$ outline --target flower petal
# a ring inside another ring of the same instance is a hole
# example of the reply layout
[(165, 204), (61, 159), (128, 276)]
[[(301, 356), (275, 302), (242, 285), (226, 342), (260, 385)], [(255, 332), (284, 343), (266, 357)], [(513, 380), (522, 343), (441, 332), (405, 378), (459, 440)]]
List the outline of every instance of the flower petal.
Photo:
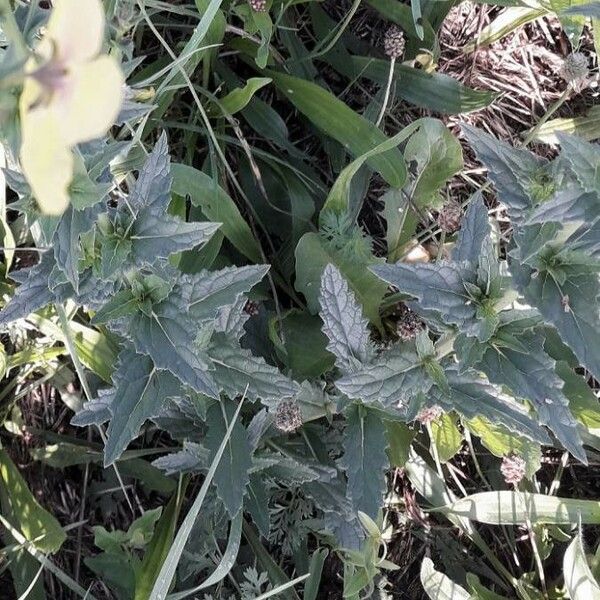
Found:
[(52, 103), (53, 107), (61, 114), (61, 134), (63, 138), (69, 145), (73, 146), (78, 143), (91, 140), (104, 135), (113, 123), (118, 115), (123, 99), (123, 90), (124, 78), (116, 60), (112, 57), (106, 56), (101, 56), (90, 62), (79, 66), (70, 73), (69, 94), (64, 96), (58, 95)]
[(32, 189), (33, 194), (42, 212), (51, 215), (61, 215), (69, 205), (69, 194), (68, 189), (73, 173), (73, 157), (72, 153), (61, 137), (60, 124), (52, 113), (46, 109), (39, 109), (26, 112), (22, 115), (22, 140), (20, 158), (23, 172)]
[(94, 58), (100, 51), (103, 43), (105, 16), (101, 0), (55, 0), (53, 9), (48, 22), (46, 36), (54, 42), (59, 58), (66, 63), (82, 63)]

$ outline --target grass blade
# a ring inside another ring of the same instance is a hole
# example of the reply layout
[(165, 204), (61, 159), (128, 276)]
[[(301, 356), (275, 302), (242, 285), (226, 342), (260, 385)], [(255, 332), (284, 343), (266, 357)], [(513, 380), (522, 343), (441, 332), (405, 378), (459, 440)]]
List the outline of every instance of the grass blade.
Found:
[(150, 597), (154, 600), (162, 600), (166, 598), (186, 543), (191, 533), (194, 524), (199, 513), (218, 466), (230, 438), (245, 398), (245, 392), (229, 425), (223, 440), (217, 452), (199, 492), (193, 504), (185, 518), (178, 532), (158, 575)]

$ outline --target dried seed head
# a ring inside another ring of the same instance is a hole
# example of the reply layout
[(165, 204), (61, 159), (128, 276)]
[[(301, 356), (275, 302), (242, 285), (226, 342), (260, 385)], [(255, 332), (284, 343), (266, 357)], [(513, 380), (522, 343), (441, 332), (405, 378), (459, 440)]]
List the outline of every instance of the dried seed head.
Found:
[(383, 44), (384, 44), (384, 51), (387, 56), (392, 59), (398, 59), (403, 55), (405, 47), (405, 39), (403, 31), (396, 25), (392, 24), (385, 33)]
[(443, 413), (443, 409), (437, 405), (432, 406), (424, 408), (420, 411), (416, 417), (416, 420), (420, 422), (421, 424), (426, 425), (430, 423), (439, 417)]
[(515, 455), (505, 456), (504, 455), (500, 469), (503, 476), (507, 484), (516, 485), (523, 479), (526, 473), (526, 462), (522, 457)]
[(587, 57), (582, 52), (575, 52), (567, 56), (564, 60), (560, 70), (560, 76), (568, 83), (574, 86), (579, 86), (583, 80), (585, 80), (589, 74), (588, 61)]
[(455, 201), (450, 201), (444, 205), (438, 215), (438, 224), (443, 233), (455, 233), (460, 227), (463, 214), (461, 204)]
[(259, 313), (259, 303), (256, 302), (251, 300), (248, 300), (244, 306), (244, 309), (243, 309), (245, 313), (251, 316), (257, 316)]
[(414, 340), (419, 332), (424, 328), (424, 324), (417, 314), (409, 308), (402, 304), (399, 311), (400, 317), (396, 325), (397, 329), (397, 333), (401, 340), (406, 341)]
[(277, 406), (275, 414), (275, 426), (282, 431), (287, 432), (292, 432), (299, 428), (302, 424), (302, 418), (300, 409), (297, 403), (291, 400), (286, 400), (279, 403)]
[(248, 0), (248, 2), (253, 11), (258, 12), (265, 12), (266, 10), (267, 1), (265, 0)]

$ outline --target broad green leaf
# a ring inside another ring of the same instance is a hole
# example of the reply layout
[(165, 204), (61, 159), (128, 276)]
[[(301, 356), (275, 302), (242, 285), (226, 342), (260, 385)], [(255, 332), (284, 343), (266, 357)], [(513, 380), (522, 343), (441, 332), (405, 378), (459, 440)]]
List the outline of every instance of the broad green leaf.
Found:
[(247, 496), (244, 502), (244, 508), (251, 516), (253, 521), (261, 535), (265, 538), (268, 538), (270, 529), (269, 499), (265, 482), (259, 474), (251, 474), (247, 492)]
[[(251, 451), (246, 430), (241, 423), (236, 422), (233, 428), (225, 449), (222, 461), (215, 473), (214, 478), (218, 494), (229, 514), (233, 518), (241, 509), (246, 488), (249, 481), (249, 472), (251, 465)], [(208, 430), (205, 440), (205, 444), (211, 454), (211, 461), (215, 457), (234, 412), (235, 407), (231, 402), (226, 403), (216, 402), (208, 410), (206, 420)]]
[(488, 175), (498, 191), (499, 198), (507, 207), (511, 218), (517, 222), (522, 219), (526, 211), (533, 206), (532, 181), (537, 173), (543, 169), (545, 161), (525, 150), (515, 148), (471, 126), (463, 125), (467, 140), (474, 150), (478, 159), (488, 170)]
[(158, 414), (165, 400), (180, 393), (180, 386), (178, 380), (167, 371), (158, 371), (149, 357), (138, 354), (126, 349), (120, 356), (119, 360), (120, 364), (113, 377), (115, 384), (115, 393), (109, 408), (112, 416), (107, 432), (107, 438), (105, 446), (105, 467), (114, 463), (121, 455), (131, 440), (138, 436), (141, 427), (148, 419)]
[(70, 205), (62, 216), (54, 235), (52, 245), (57, 266), (77, 292), (79, 285), (79, 260), (82, 255), (82, 246), (80, 242), (81, 236), (91, 230), (98, 214), (98, 206), (82, 210), (76, 210)]
[(600, 587), (594, 577), (588, 563), (583, 545), (582, 533), (580, 531), (573, 539), (565, 552), (563, 559), (563, 572), (567, 591), (571, 600), (600, 600)]
[[(269, 75), (278, 89), (318, 128), (343, 145), (353, 156), (358, 157), (387, 141), (387, 137), (372, 123), (356, 113), (332, 94), (317, 84), (284, 74), (268, 71)], [(406, 179), (406, 169), (402, 155), (399, 150), (394, 149), (373, 157), (366, 162), (375, 170), (393, 187), (401, 187)]]
[(328, 264), (322, 272), (319, 300), (321, 308), (320, 315), (323, 322), (323, 331), (329, 339), (327, 348), (336, 358), (336, 365), (343, 372), (351, 372), (362, 363), (367, 363), (373, 354), (367, 320), (363, 317), (363, 313), (347, 283), (337, 268), (332, 264)]
[(9, 512), (14, 520), (15, 526), (34, 547), (45, 553), (54, 553), (58, 551), (66, 539), (66, 535), (61, 526), (54, 516), (44, 509), (31, 493), (26, 483), (5, 449), (0, 448), (0, 477), (5, 494), (2, 494), (3, 504), (6, 503)]
[[(586, 457), (578, 431), (575, 419), (569, 409), (569, 401), (562, 391), (563, 382), (555, 372), (555, 362), (543, 350), (544, 339), (542, 335), (529, 331), (517, 331), (516, 337), (524, 346), (526, 351), (522, 352), (506, 346), (502, 347), (497, 342), (489, 345), (477, 367), (483, 371), (491, 382), (501, 385), (506, 385), (515, 395), (531, 401), (537, 412), (540, 422), (548, 426), (567, 449), (582, 462), (587, 463)], [(509, 324), (505, 329), (511, 329)]]
[(227, 306), (234, 305), (240, 296), (248, 292), (254, 286), (261, 281), (268, 271), (269, 266), (259, 265), (239, 267), (229, 267), (216, 271), (202, 271), (198, 273), (183, 276), (178, 284), (187, 303), (189, 312), (197, 320), (212, 320), (216, 317), (220, 309)]
[(198, 443), (184, 440), (183, 447), (180, 451), (170, 453), (153, 461), (152, 465), (164, 471), (166, 475), (170, 475), (190, 472), (195, 473), (207, 468), (210, 463), (209, 459), (210, 453), (205, 447)]
[(403, 423), (391, 421), (385, 421), (386, 433), (386, 437), (388, 444), (388, 454), (391, 466), (403, 468), (409, 457), (409, 453), (412, 442), (416, 434), (416, 430), (413, 430)]
[[(463, 85), (452, 77), (439, 73), (428, 73), (423, 70), (402, 64), (396, 63), (394, 69), (396, 85), (395, 90), (396, 97), (420, 107), (444, 114), (462, 114), (481, 109), (489, 105), (496, 97), (495, 93), (487, 91), (474, 90)], [(347, 61), (333, 61), (329, 54), (324, 59), (338, 71), (350, 78), (361, 76), (383, 86), (387, 83), (389, 71), (389, 61), (368, 56), (349, 56)]]
[(491, 230), (487, 210), (483, 202), (483, 197), (479, 191), (471, 199), (467, 210), (464, 216), (457, 238), (456, 243), (452, 251), (452, 260), (457, 263), (466, 262), (476, 265), (478, 264), (485, 239), (489, 237)]
[(578, 7), (584, 7), (589, 4), (595, 4), (589, 0), (550, 0), (550, 7), (557, 15), (566, 35), (574, 47), (578, 46), (579, 40), (586, 22), (586, 16), (577, 13), (573, 14), (568, 12), (569, 7), (577, 11)]
[(151, 208), (158, 212), (166, 211), (171, 200), (171, 192), (172, 178), (166, 133), (163, 133), (147, 158), (129, 195), (128, 202), (131, 207), (136, 213), (143, 208)]
[(597, 144), (592, 144), (574, 136), (560, 133), (558, 137), (561, 147), (561, 157), (565, 159), (569, 164), (573, 173), (584, 190), (590, 192), (598, 193), (600, 185), (600, 146)]
[(463, 441), (463, 437), (456, 424), (456, 419), (446, 412), (432, 422), (431, 425), (433, 436), (433, 442), (436, 446), (440, 461), (444, 463), (453, 458), (461, 448)]
[(378, 415), (363, 405), (353, 403), (346, 412), (346, 427), (344, 433), (344, 453), (340, 462), (348, 478), (348, 496), (351, 500), (354, 511), (360, 511), (375, 519), (383, 503), (383, 493), (385, 489), (385, 471), (389, 466), (385, 445), (385, 427)]
[(231, 418), (227, 428), (217, 449), (205, 479), (195, 499), (179, 529), (157, 576), (150, 595), (151, 600), (165, 600), (172, 583), (180, 559), (207, 494), (224, 453), (229, 443), (230, 437), (235, 426), (243, 403), (243, 399), (239, 403), (235, 413)]
[(236, 88), (230, 92), (223, 98), (219, 100), (219, 103), (226, 112), (232, 115), (244, 109), (248, 104), (256, 92), (273, 81), (269, 78), (263, 77), (256, 77), (254, 78), (249, 78), (243, 88)]
[(542, 443), (549, 443), (549, 437), (543, 427), (532, 417), (524, 406), (513, 399), (503, 394), (499, 388), (491, 385), (477, 373), (471, 370), (459, 375), (451, 366), (445, 372), (448, 388), (444, 392), (436, 386), (430, 392), (428, 397), (430, 402), (439, 405), (447, 411), (454, 410), (467, 418), (482, 416), (495, 423), (500, 423), (511, 431)]
[(196, 344), (197, 329), (194, 321), (177, 301), (172, 299), (166, 299), (156, 305), (152, 306), (150, 314), (140, 312), (132, 318), (129, 330), (137, 351), (150, 356), (157, 368), (169, 370), (183, 383), (190, 386), (196, 391), (217, 398), (218, 392), (210, 372), (210, 363), (204, 354)]
[(517, 29), (547, 14), (548, 11), (543, 8), (532, 8), (525, 6), (515, 6), (507, 8), (497, 15), (492, 22), (481, 30), (475, 39), (464, 46), (463, 52), (470, 53), (481, 47), (488, 46), (508, 35)]
[(388, 255), (388, 261), (392, 263), (397, 262), (401, 254), (401, 240), (405, 222), (409, 213), (408, 200), (402, 190), (390, 189), (382, 196), (381, 200), (385, 206), (382, 213), (386, 223), (386, 240)]
[(461, 265), (445, 262), (443, 263), (411, 264), (400, 263), (376, 265), (369, 268), (373, 273), (383, 280), (396, 287), (400, 291), (411, 295), (418, 299), (420, 307), (438, 312), (446, 323), (464, 326), (475, 320), (476, 308), (470, 300), (463, 283), (469, 278), (466, 268)]
[[(19, 278), (20, 285), (18, 290), (0, 312), (0, 325), (3, 325), (28, 316), (28, 315), (54, 301), (54, 296), (48, 288), (48, 279), (54, 266), (54, 262), (51, 252), (46, 252), (38, 264), (24, 271)], [(11, 273), (11, 278), (15, 278), (15, 273)]]
[[(559, 144), (559, 133), (574, 135), (588, 141), (593, 141), (600, 138), (600, 107), (594, 105), (583, 115), (575, 117), (559, 118), (549, 120), (536, 130), (534, 141), (543, 142), (549, 144)], [(529, 134), (531, 130), (523, 133)]]
[(144, 554), (140, 568), (136, 571), (134, 600), (150, 600), (150, 594), (158, 573), (167, 555), (173, 539), (176, 528), (178, 517), (187, 487), (187, 479), (184, 479), (183, 484), (171, 497), (157, 524), (151, 540)]
[(219, 224), (207, 222), (197, 223), (188, 223), (164, 213), (158, 213), (152, 210), (141, 210), (134, 221), (130, 237), (133, 257), (138, 264), (153, 264), (157, 258), (167, 258), (173, 254), (205, 244), (218, 229)]
[(321, 277), (325, 267), (329, 264), (335, 265), (350, 285), (362, 307), (364, 314), (372, 323), (376, 324), (380, 323), (379, 310), (380, 305), (387, 288), (386, 284), (382, 282), (367, 269), (367, 265), (377, 259), (371, 258), (348, 257), (333, 248), (320, 235), (313, 233), (307, 233), (302, 237), (295, 250), (296, 264), (296, 289), (304, 294), (307, 300), (309, 310), (315, 315), (319, 310), (319, 297)]
[(220, 230), (229, 241), (243, 254), (254, 263), (262, 262), (260, 248), (249, 227), (232, 199), (217, 183), (214, 179), (195, 168), (181, 164), (174, 164), (171, 169), (173, 180), (173, 192), (182, 197), (189, 196), (193, 205), (201, 207), (204, 214), (211, 221), (221, 223)]
[(580, 423), (590, 431), (594, 433), (600, 433), (600, 404), (593, 390), (585, 379), (570, 368), (569, 364), (563, 361), (557, 361), (555, 368), (557, 375), (564, 381), (563, 392), (569, 401), (569, 407), (571, 411)]
[(470, 594), (463, 588), (454, 582), (447, 576), (435, 569), (433, 562), (429, 558), (425, 557), (421, 563), (420, 578), (421, 582), (426, 593), (431, 600), (471, 600)]
[(405, 159), (408, 164), (415, 163), (416, 169), (415, 178), (408, 192), (415, 205), (419, 208), (434, 206), (439, 203), (438, 192), (443, 185), (463, 167), (462, 149), (457, 139), (443, 123), (436, 119), (427, 118), (421, 120), (419, 128), (411, 137), (407, 143), (404, 152)]
[(374, 157), (378, 156), (385, 152), (394, 148), (409, 137), (415, 130), (419, 130), (426, 126), (428, 120), (418, 120), (407, 127), (390, 139), (383, 142), (359, 156), (346, 167), (345, 167), (336, 180), (330, 191), (325, 203), (321, 211), (321, 215), (331, 212), (341, 215), (349, 215), (352, 220), (356, 219), (363, 203), (357, 203), (355, 207), (351, 207), (350, 198), (352, 181), (354, 177), (364, 164)]
[(260, 399), (268, 406), (274, 406), (283, 398), (294, 397), (298, 389), (297, 384), (274, 367), (270, 365), (261, 357), (255, 356), (248, 350), (232, 344), (224, 340), (221, 335), (217, 335), (209, 351), (210, 358), (214, 366), (214, 378), (220, 388), (231, 398), (243, 393), (247, 387), (247, 397), (252, 400)]
[(320, 587), (323, 568), (326, 559), (329, 553), (328, 549), (324, 548), (321, 548), (312, 554), (309, 567), (309, 573), (310, 575), (304, 586), (303, 600), (316, 600), (318, 592)]
[(493, 491), (477, 493), (454, 502), (446, 508), (450, 514), (460, 516), (471, 520), (494, 525), (524, 525), (529, 521), (533, 524), (551, 524), (562, 525), (575, 524), (580, 521), (584, 524), (600, 524), (600, 502), (558, 497), (519, 491)]
[(326, 348), (327, 338), (321, 329), (322, 325), (321, 319), (306, 312), (293, 309), (286, 313), (281, 322), (281, 328), (275, 315), (271, 320), (269, 329), (271, 339), (275, 345), (276, 351), (280, 359), (290, 370), (294, 379), (301, 381), (318, 377), (332, 368), (334, 364), (334, 357)]
[(510, 432), (497, 423), (493, 423), (487, 419), (482, 417), (476, 417), (469, 420), (466, 424), (469, 431), (480, 438), (481, 442), (491, 453), (500, 458), (505, 456), (516, 455), (524, 459), (526, 463), (526, 477), (531, 479), (541, 466), (541, 449), (540, 444)]
[(413, 397), (422, 394), (427, 394), (433, 385), (433, 381), (426, 375), (420, 364), (419, 358), (413, 351), (394, 348), (389, 352), (382, 355), (372, 364), (368, 364), (345, 375), (335, 382), (336, 387), (351, 398), (360, 399), (367, 403), (379, 403), (387, 408), (405, 409)]
[(552, 271), (537, 271), (537, 274), (514, 261), (510, 266), (516, 286), (530, 304), (538, 309), (546, 321), (555, 327), (563, 340), (573, 351), (583, 366), (596, 376), (600, 378), (600, 346), (597, 342), (600, 335), (600, 316), (598, 299), (600, 295), (600, 284), (596, 274), (583, 272), (575, 266), (569, 270), (565, 267), (564, 281), (557, 281)]

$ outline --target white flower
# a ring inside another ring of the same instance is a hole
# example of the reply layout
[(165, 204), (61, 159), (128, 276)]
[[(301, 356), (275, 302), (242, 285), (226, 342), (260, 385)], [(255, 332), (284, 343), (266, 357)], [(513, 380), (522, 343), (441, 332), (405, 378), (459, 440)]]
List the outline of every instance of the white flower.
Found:
[(118, 63), (113, 56), (101, 55), (105, 20), (101, 0), (56, 0), (45, 33), (36, 50), (36, 55), (27, 62), (25, 69), (25, 82), (19, 103), (22, 141), (20, 155), (22, 168), (42, 212), (59, 216), (69, 204), (69, 187), (73, 174), (73, 160), (72, 149), (75, 145), (104, 135), (118, 114), (122, 102), (124, 79)]

